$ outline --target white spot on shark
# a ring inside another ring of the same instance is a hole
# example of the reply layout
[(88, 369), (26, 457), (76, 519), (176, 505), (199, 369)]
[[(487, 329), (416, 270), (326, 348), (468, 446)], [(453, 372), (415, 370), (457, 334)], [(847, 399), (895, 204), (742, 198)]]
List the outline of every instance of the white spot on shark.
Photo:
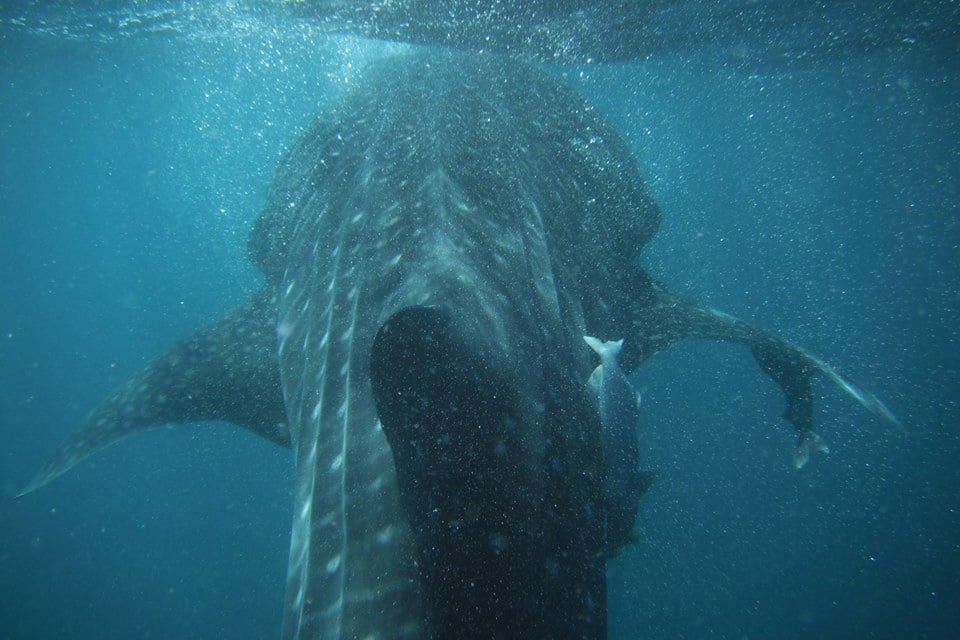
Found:
[[(342, 608), (343, 603), (343, 599), (342, 594), (328, 607), (321, 611), (320, 615), (325, 618), (334, 615), (339, 615)], [(337, 559), (339, 562), (339, 555)], [(335, 571), (336, 567), (332, 570)], [(339, 636), (339, 633), (336, 634)]]
[(393, 538), (395, 531), (393, 525), (388, 525), (376, 534), (376, 539), (378, 543), (382, 544), (386, 544), (390, 542)]
[(285, 340), (292, 334), (295, 325), (287, 320), (282, 320), (284, 321), (279, 322), (276, 328), (277, 335), (281, 340)]
[(338, 554), (329, 560), (326, 566), (326, 570), (328, 574), (334, 573), (339, 567), (341, 563), (341, 556)]
[(382, 474), (369, 483), (368, 487), (368, 491), (375, 492), (379, 490), (385, 483), (385, 479)]

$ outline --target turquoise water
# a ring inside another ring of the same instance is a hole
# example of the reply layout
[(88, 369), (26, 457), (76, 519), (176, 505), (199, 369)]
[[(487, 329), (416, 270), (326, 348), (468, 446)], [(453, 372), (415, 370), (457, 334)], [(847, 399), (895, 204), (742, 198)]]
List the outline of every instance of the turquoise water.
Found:
[[(645, 397), (641, 455), (660, 478), (640, 506), (638, 543), (609, 565), (611, 638), (952, 638), (960, 595), (960, 348), (957, 343), (960, 314), (960, 86), (954, 58), (925, 51), (880, 49), (810, 65), (757, 69), (710, 63), (715, 52), (709, 40), (691, 51), (617, 66), (569, 66), (560, 71), (627, 137), (663, 211), (663, 227), (641, 258), (651, 272), (674, 288), (783, 335), (839, 367), (884, 399), (905, 423), (909, 437), (895, 434), (826, 384), (818, 384), (817, 423), (833, 452), (796, 473), (789, 462), (795, 437), (781, 418), (782, 398), (741, 347), (690, 343), (660, 355), (634, 376)], [(122, 442), (35, 495), (12, 500), (46, 456), (109, 391), (173, 341), (229, 309), (259, 287), (259, 276), (246, 259), (246, 239), (284, 144), (353, 81), (364, 62), (403, 48), (329, 35), (307, 23), (230, 4), (55, 4), (16, 11), (0, 4), (0, 481), (0, 638), (258, 638), (278, 636), (292, 502), (290, 453), (221, 424), (157, 431)]]

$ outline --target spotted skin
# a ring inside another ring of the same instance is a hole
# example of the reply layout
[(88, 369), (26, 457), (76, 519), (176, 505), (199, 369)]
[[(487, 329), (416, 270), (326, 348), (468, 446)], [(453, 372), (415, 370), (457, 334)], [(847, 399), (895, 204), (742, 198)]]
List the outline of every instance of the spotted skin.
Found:
[(270, 291), (262, 291), (227, 316), (179, 342), (122, 385), (94, 409), (83, 425), (64, 442), (19, 495), (25, 495), (47, 484), (91, 454), (133, 433), (165, 425), (208, 420), (219, 420), (233, 423), (282, 446), (289, 446), (290, 441), (282, 395), (276, 355), (275, 310), (276, 299)]

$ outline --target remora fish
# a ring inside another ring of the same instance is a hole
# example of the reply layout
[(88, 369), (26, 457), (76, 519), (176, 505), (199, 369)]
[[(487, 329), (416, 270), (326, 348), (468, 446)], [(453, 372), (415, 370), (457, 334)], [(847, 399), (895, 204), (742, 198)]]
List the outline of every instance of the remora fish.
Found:
[(461, 57), (434, 53), (380, 61), (338, 104), (305, 130), (282, 160), (266, 203), (249, 239), (250, 257), (266, 276), (266, 289), (232, 313), (172, 347), (95, 409), (86, 424), (59, 449), (24, 491), (44, 486), (87, 455), (131, 433), (158, 425), (213, 419), (233, 422), (293, 449), (296, 471), (295, 503), (282, 631), (284, 639), (396, 637), (604, 637), (606, 622), (602, 532), (604, 513), (601, 426), (584, 381), (592, 368), (582, 335), (626, 335), (621, 362), (628, 370), (682, 338), (708, 338), (743, 342), (786, 393), (787, 419), (804, 439), (812, 430), (810, 377), (820, 370), (883, 418), (884, 405), (804, 352), (760, 330), (666, 290), (637, 265), (637, 253), (658, 229), (659, 213), (624, 142), (584, 100), (537, 68), (490, 56)]
[(623, 346), (623, 340), (604, 342), (590, 336), (584, 336), (585, 343), (601, 358), (601, 362), (590, 376), (589, 384), (597, 395), (602, 431), (602, 442), (605, 473), (603, 491), (607, 507), (605, 529), (607, 552), (611, 554), (633, 540), (633, 528), (639, 500), (649, 488), (655, 478), (653, 472), (642, 473), (639, 468), (639, 457), (637, 437), (641, 400), (618, 363), (618, 356)]

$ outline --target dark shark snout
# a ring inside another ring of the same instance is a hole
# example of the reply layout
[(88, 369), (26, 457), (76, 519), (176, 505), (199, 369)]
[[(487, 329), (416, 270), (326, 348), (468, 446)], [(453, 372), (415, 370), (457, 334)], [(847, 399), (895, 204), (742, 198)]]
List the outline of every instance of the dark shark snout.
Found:
[(535, 512), (524, 476), (525, 451), (513, 393), (489, 365), (477, 340), (461, 333), (449, 311), (436, 307), (410, 307), (397, 312), (379, 330), (371, 352), (371, 381), (378, 414), (393, 454), (403, 504), (416, 539), (419, 568), (434, 638), (497, 637), (497, 629), (541, 630), (546, 614), (529, 591), (543, 572), (542, 551), (528, 517)]
[(371, 379), (378, 416), (383, 424), (401, 475), (413, 471), (436, 482), (445, 484), (483, 473), (482, 464), (487, 443), (497, 441), (505, 447), (510, 419), (507, 391), (475, 348), (457, 330), (448, 313), (437, 307), (410, 307), (396, 313), (381, 327), (375, 339), (371, 354)]

